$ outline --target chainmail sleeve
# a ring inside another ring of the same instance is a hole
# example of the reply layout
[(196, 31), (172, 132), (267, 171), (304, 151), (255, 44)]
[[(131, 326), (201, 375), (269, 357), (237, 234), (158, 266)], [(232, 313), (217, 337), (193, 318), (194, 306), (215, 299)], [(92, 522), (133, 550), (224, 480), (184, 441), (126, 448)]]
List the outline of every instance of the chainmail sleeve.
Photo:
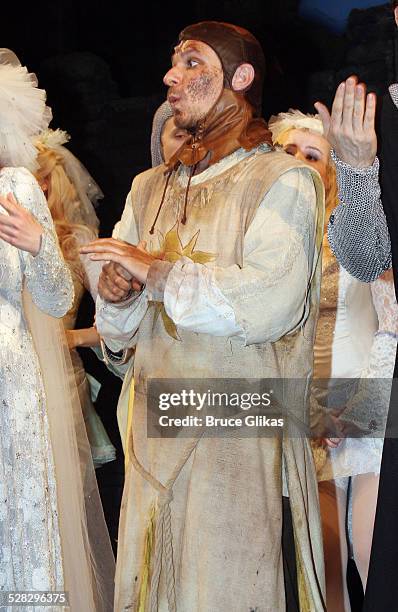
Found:
[(330, 245), (340, 264), (354, 277), (364, 282), (371, 282), (392, 266), (391, 243), (386, 219), (382, 205), (379, 181), (379, 162), (377, 158), (371, 167), (360, 169), (354, 168), (343, 162), (332, 151), (332, 158), (336, 165), (337, 177), (340, 203), (333, 212), (330, 217), (328, 228), (328, 237)]

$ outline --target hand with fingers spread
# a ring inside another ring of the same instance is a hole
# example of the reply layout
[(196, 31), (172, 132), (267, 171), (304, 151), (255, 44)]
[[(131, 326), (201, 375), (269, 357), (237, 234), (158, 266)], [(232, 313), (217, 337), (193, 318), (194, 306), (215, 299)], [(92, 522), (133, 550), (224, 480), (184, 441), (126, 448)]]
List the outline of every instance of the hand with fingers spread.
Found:
[(90, 259), (100, 261), (104, 261), (108, 262), (103, 267), (99, 280), (98, 291), (101, 297), (107, 301), (114, 302), (119, 302), (123, 300), (127, 297), (131, 290), (140, 290), (145, 282), (149, 268), (155, 258), (145, 250), (146, 245), (145, 241), (141, 241), (137, 246), (118, 240), (111, 238), (106, 239), (99, 239), (81, 248), (80, 251), (83, 254), (90, 254)]
[(367, 94), (365, 84), (357, 82), (356, 76), (351, 76), (338, 87), (330, 114), (326, 106), (319, 102), (314, 105), (321, 118), (324, 129), (324, 135), (328, 140), (339, 158), (344, 162), (356, 168), (364, 168), (372, 166), (377, 152), (377, 140), (375, 128), (376, 95), (372, 93)]
[(41, 237), (43, 229), (39, 222), (22, 206), (17, 202), (13, 194), (10, 193), (5, 196), (0, 194), (0, 205), (7, 211), (8, 215), (4, 213), (0, 213), (0, 238), (19, 249), (29, 252), (34, 256), (38, 254), (41, 244)]

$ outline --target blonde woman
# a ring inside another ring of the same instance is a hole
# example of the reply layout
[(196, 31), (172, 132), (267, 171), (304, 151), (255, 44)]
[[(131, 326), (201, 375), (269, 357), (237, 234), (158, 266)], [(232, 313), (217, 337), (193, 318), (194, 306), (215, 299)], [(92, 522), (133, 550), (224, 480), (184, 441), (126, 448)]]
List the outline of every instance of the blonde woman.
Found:
[[(36, 181), (28, 169), (33, 170), (37, 167), (34, 147), (30, 145), (30, 138), (36, 129), (45, 127), (52, 116), (45, 104), (45, 91), (38, 89), (33, 75), (20, 65), (15, 55), (6, 49), (0, 49), (0, 346), (0, 570), (0, 590), (10, 591), (35, 590), (64, 590), (64, 575), (61, 548), (60, 526), (57, 513), (58, 491), (51, 443), (48, 410), (40, 365), (24, 312), (23, 291), (25, 286), (36, 308), (55, 317), (61, 317), (69, 309), (73, 296), (73, 288), (69, 272), (63, 261), (45, 199)], [(12, 104), (16, 89), (20, 91), (18, 99)]]
[[(349, 385), (347, 379), (357, 379), (367, 375), (372, 344), (377, 330), (377, 320), (371, 293), (379, 290), (355, 279), (340, 267), (329, 246), (326, 230), (330, 215), (337, 204), (337, 190), (335, 166), (330, 154), (330, 145), (324, 136), (322, 123), (318, 116), (307, 115), (295, 110), (272, 118), (269, 124), (274, 143), (283, 147), (287, 153), (295, 156), (318, 170), (324, 182), (326, 199), (325, 228), (323, 245), (322, 278), (320, 308), (314, 348), (314, 388), (319, 402), (329, 408), (341, 408), (348, 402), (354, 391), (355, 383)], [(365, 587), (374, 519), (378, 479), (375, 475), (379, 469), (373, 455), (364, 450), (359, 454), (351, 450), (353, 444), (363, 444), (363, 440), (344, 439), (341, 443), (328, 439), (329, 447), (326, 458), (318, 466), (319, 489), (323, 528), (327, 590), (327, 609), (331, 612), (339, 612), (351, 610), (346, 581), (348, 550), (346, 534), (349, 478), (351, 478), (352, 502), (352, 523), (350, 527), (353, 543), (353, 555)]]
[(9, 49), (0, 49), (0, 403), (0, 596), (5, 610), (12, 610), (6, 591), (16, 591), (13, 601), (19, 608), (27, 605), (27, 610), (37, 609), (23, 592), (46, 592), (44, 610), (51, 611), (60, 605), (69, 609), (91, 612), (110, 612), (112, 604), (114, 564), (91, 462), (82, 460), (78, 450), (84, 450), (83, 427), (76, 421), (73, 406), (78, 404), (76, 387), (69, 384), (63, 327), (59, 320), (71, 306), (73, 299), (73, 285), (68, 267), (64, 262), (46, 200), (32, 173), (38, 169), (37, 151), (31, 140), (48, 126), (52, 113), (45, 103), (45, 92), (37, 88), (37, 81)]
[(94, 408), (91, 398), (91, 389), (77, 347), (99, 347), (100, 339), (95, 328), (75, 329), (79, 306), (86, 290), (95, 291), (90, 285), (89, 277), (79, 255), (79, 247), (98, 237), (98, 220), (92, 203), (103, 197), (102, 192), (84, 167), (64, 145), (69, 140), (69, 136), (61, 130), (47, 130), (36, 141), (38, 168), (35, 176), (46, 196), (48, 205), (54, 224), (63, 256), (70, 270), (74, 287), (74, 299), (72, 307), (64, 317), (63, 321), (66, 332), (81, 405), (91, 449), (94, 466), (98, 467), (115, 459), (115, 449), (111, 443), (104, 427)]

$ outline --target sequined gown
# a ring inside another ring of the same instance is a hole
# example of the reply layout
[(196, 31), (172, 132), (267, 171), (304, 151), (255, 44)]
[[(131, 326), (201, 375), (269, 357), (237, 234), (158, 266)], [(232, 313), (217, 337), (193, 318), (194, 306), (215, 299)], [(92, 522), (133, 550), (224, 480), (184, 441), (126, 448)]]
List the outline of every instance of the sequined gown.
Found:
[(38, 361), (22, 310), (22, 290), (24, 279), (36, 305), (43, 311), (57, 317), (63, 316), (72, 305), (73, 291), (70, 274), (61, 256), (45, 199), (41, 190), (32, 175), (26, 169), (4, 168), (0, 171), (0, 194), (12, 192), (19, 203), (31, 211), (44, 228), (40, 253), (35, 257), (0, 240), (0, 509), (0, 590), (63, 590), (64, 581), (57, 510), (57, 493), (45, 398)]

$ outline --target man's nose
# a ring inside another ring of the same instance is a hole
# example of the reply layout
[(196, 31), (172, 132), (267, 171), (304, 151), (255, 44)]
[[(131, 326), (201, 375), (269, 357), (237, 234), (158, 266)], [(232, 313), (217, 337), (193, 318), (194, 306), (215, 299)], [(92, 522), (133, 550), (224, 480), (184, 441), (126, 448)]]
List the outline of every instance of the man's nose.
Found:
[(181, 76), (178, 69), (174, 66), (165, 74), (165, 75), (163, 79), (164, 84), (169, 87), (175, 85), (179, 84), (181, 80)]

